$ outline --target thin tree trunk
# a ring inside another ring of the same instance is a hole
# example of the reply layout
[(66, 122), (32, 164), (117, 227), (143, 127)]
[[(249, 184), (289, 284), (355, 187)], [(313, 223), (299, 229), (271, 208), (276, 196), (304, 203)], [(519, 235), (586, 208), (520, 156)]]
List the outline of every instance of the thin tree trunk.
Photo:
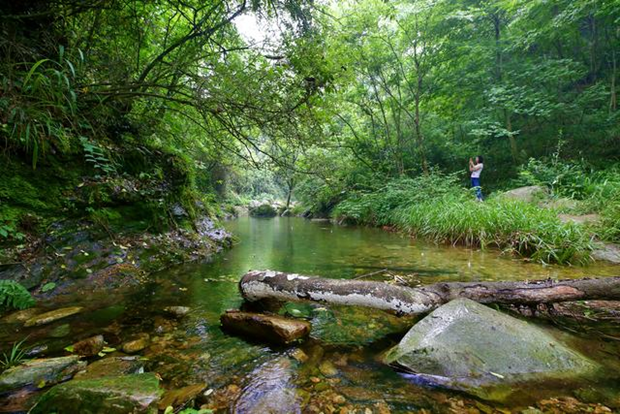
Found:
[(516, 140), (512, 130), (512, 124), (511, 117), (508, 110), (504, 110), (506, 123), (506, 128), (509, 134), (508, 138), (510, 143), (511, 154), (514, 164), (517, 165), (518, 161), (518, 150)]
[(616, 87), (617, 65), (616, 54), (615, 50), (612, 50), (612, 67), (610, 95), (611, 95), (610, 100), (610, 112), (615, 112), (617, 108), (617, 96)]
[(330, 304), (360, 306), (390, 311), (400, 314), (418, 314), (428, 312), (456, 298), (464, 297), (481, 303), (516, 304), (533, 304), (583, 300), (620, 300), (620, 277), (614, 277), (555, 281), (551, 280), (524, 282), (460, 282), (440, 283), (418, 288), (412, 288), (377, 282), (320, 278), (267, 270), (265, 271), (251, 271), (244, 275), (239, 285), (242, 296), (249, 301), (256, 301), (264, 299), (273, 299), (289, 301), (304, 300), (318, 301)]

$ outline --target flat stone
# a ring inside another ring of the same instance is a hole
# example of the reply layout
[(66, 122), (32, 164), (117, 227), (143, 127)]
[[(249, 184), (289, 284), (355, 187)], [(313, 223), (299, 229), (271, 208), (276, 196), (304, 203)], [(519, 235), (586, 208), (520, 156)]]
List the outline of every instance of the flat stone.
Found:
[(68, 356), (55, 358), (37, 359), (30, 360), (6, 370), (0, 376), (0, 392), (15, 390), (31, 385), (37, 385), (43, 382), (47, 385), (59, 382), (71, 376), (85, 367), (86, 363), (79, 361), (79, 356)]
[(306, 337), (310, 333), (311, 327), (310, 322), (276, 316), (236, 311), (228, 311), (221, 316), (222, 327), (227, 330), (235, 333), (274, 343), (283, 344), (288, 344), (296, 340)]
[(35, 316), (27, 320), (24, 325), (26, 327), (39, 326), (47, 324), (78, 313), (82, 311), (83, 307), (67, 307), (43, 313)]
[(150, 344), (150, 336), (145, 333), (141, 333), (132, 339), (122, 344), (122, 348), (123, 352), (131, 354), (136, 353), (147, 348)]
[(114, 376), (92, 379), (77, 379), (55, 386), (42, 396), (38, 404), (31, 410), (32, 414), (57, 412), (62, 413), (114, 414), (139, 413), (157, 414), (157, 403), (162, 392), (159, 388), (159, 382), (157, 376), (153, 373), (146, 373), (122, 376)]
[(503, 193), (503, 196), (510, 198), (527, 202), (532, 202), (538, 199), (544, 198), (548, 196), (548, 191), (545, 187), (539, 186), (527, 186), (514, 189)]
[(598, 368), (594, 363), (556, 339), (548, 332), (534, 325), (502, 313), (468, 299), (456, 299), (437, 309), (419, 322), (407, 333), (400, 343), (386, 354), (385, 362), (411, 373), (420, 381), (465, 391), (486, 399), (502, 399), (512, 392), (510, 385), (527, 381), (568, 380), (592, 373)]
[(576, 215), (566, 214), (559, 214), (558, 217), (562, 222), (567, 223), (571, 222), (578, 224), (584, 224), (595, 223), (600, 220), (600, 215), (596, 214)]
[(22, 323), (32, 318), (41, 312), (41, 309), (33, 308), (22, 310), (14, 312), (2, 318), (1, 321), (4, 323)]
[(144, 369), (144, 365), (139, 356), (127, 356), (125, 357), (108, 357), (94, 362), (88, 365), (85, 370), (80, 372), (75, 375), (75, 379), (93, 379), (112, 376), (119, 376), (142, 373)]
[(204, 391), (208, 384), (201, 383), (192, 385), (179, 389), (170, 390), (166, 391), (161, 399), (158, 404), (159, 410), (165, 410), (169, 406), (176, 407), (181, 406), (194, 399), (200, 395)]
[(81, 356), (88, 357), (96, 355), (101, 352), (104, 347), (105, 343), (103, 335), (96, 335), (96, 336), (85, 339), (78, 342), (72, 345), (74, 353)]

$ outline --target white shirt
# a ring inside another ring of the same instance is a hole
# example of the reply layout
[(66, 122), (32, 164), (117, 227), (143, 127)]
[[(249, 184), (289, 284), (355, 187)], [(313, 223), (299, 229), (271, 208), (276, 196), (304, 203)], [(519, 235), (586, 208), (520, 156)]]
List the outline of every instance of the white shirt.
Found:
[(471, 178), (479, 178), (482, 170), (483, 168), (483, 163), (479, 163), (479, 164), (474, 165), (474, 169), (471, 173)]

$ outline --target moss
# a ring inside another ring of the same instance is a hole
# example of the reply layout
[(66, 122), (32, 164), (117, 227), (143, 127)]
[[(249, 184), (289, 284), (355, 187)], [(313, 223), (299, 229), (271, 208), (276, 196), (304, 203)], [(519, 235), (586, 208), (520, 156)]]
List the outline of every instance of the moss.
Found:
[(157, 413), (156, 403), (162, 393), (159, 387), (159, 382), (155, 374), (150, 373), (112, 377), (106, 377), (94, 379), (74, 380), (55, 386), (43, 396), (37, 405), (31, 410), (32, 414), (53, 412), (62, 413), (70, 413), (74, 412), (87, 413), (104, 413), (109, 414), (134, 412), (151, 413)]

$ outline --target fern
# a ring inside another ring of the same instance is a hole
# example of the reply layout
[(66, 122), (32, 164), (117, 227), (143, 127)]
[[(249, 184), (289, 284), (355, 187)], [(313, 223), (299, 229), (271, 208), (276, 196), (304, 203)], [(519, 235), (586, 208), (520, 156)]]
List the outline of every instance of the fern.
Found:
[(84, 152), (86, 162), (91, 163), (94, 169), (107, 175), (117, 172), (113, 164), (105, 154), (102, 148), (91, 142), (86, 137), (82, 136), (80, 138)]
[(4, 310), (19, 309), (25, 309), (33, 306), (35, 302), (28, 290), (18, 283), (14, 281), (6, 280), (0, 280), (0, 309)]

